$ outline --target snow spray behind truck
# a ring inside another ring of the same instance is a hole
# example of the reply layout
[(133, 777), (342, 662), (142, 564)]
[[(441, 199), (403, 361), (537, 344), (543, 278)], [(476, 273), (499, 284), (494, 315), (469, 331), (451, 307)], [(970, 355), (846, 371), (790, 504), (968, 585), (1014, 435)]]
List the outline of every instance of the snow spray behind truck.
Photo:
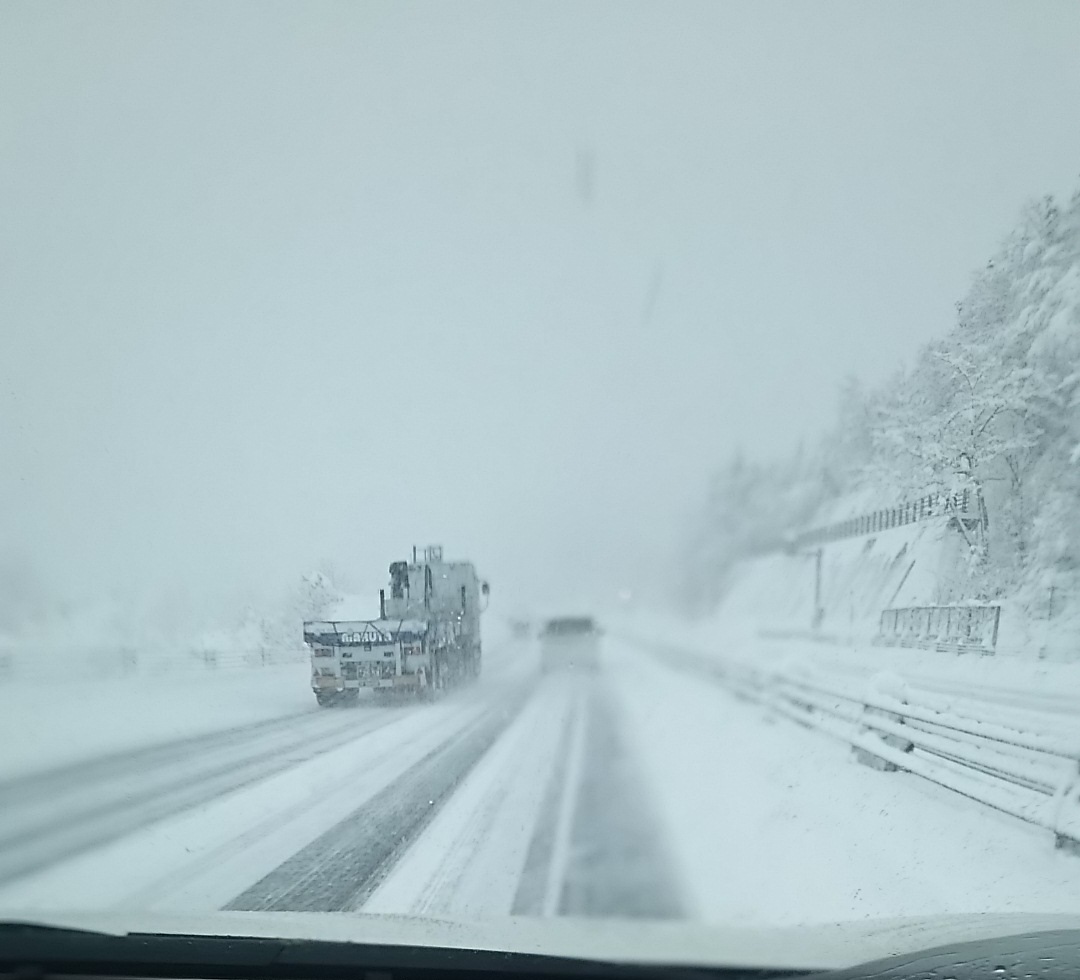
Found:
[(390, 564), (389, 596), (380, 589), (380, 616), (375, 620), (304, 622), (304, 639), (311, 651), (311, 685), (320, 706), (356, 699), (361, 688), (407, 690), (421, 696), (434, 697), (446, 689), (476, 679), (481, 669), (480, 615), (490, 587), (479, 579), (471, 562), (444, 562), (442, 546), (429, 546), (419, 558), (414, 547), (412, 561), (400, 561)]

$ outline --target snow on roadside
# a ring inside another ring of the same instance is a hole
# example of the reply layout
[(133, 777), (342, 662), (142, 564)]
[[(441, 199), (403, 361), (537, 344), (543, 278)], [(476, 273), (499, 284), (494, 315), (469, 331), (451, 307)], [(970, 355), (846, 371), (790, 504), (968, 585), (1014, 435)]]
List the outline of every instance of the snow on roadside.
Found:
[(666, 669), (627, 644), (619, 647), (621, 670), (612, 674), (632, 741), (659, 810), (683, 881), (697, 906), (691, 912), (702, 919), (734, 925), (789, 925), (876, 917), (976, 912), (1080, 912), (1080, 879), (1075, 858), (1055, 851), (1049, 835), (904, 773), (881, 773), (855, 763), (845, 746), (782, 720), (771, 720), (761, 708), (737, 702), (720, 689)]
[(15, 681), (0, 686), (0, 780), (69, 764), (98, 756), (237, 727), (279, 717), (318, 710), (310, 690), (308, 662), (297, 662), (272, 666), (171, 673), (161, 677), (137, 676), (54, 686)]
[(787, 673), (827, 675), (864, 683), (869, 691), (886, 675), (893, 686), (905, 684), (917, 688), (1017, 706), (1028, 701), (1034, 710), (1080, 715), (1080, 664), (877, 646), (867, 642), (845, 643), (796, 638), (762, 636), (755, 621), (731, 617), (686, 622), (675, 617), (641, 612), (609, 620), (609, 625), (622, 635), (648, 642), (682, 648), (704, 656), (742, 662)]

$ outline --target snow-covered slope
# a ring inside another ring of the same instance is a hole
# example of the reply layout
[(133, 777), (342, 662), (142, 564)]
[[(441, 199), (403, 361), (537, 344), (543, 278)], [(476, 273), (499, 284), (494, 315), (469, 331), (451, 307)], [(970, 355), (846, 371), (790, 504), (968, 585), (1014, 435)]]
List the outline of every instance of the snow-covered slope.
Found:
[[(867, 639), (875, 634), (882, 608), (939, 604), (950, 601), (961, 539), (942, 519), (894, 528), (871, 535), (832, 542), (822, 547), (820, 578), (821, 628), (824, 633)], [(750, 621), (765, 630), (802, 631), (810, 628), (814, 619), (817, 560), (815, 550), (790, 554), (778, 552), (740, 563), (733, 577), (733, 585), (722, 605), (719, 616)]]

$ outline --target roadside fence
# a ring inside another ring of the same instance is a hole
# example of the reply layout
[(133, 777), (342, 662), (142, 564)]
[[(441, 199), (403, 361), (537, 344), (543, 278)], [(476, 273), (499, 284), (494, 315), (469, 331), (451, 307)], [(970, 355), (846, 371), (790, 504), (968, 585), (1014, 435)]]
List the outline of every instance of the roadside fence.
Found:
[(996, 605), (965, 605), (961, 606), (927, 606), (886, 609), (880, 614), (879, 632), (874, 641), (877, 645), (912, 647), (942, 651), (967, 652), (994, 654), (997, 644), (1001, 607)]
[(974, 502), (970, 490), (966, 489), (955, 494), (933, 493), (891, 508), (882, 509), (822, 527), (810, 529), (794, 537), (785, 547), (790, 551), (796, 551), (842, 539), (868, 535), (929, 519), (951, 516), (967, 521), (974, 512)]

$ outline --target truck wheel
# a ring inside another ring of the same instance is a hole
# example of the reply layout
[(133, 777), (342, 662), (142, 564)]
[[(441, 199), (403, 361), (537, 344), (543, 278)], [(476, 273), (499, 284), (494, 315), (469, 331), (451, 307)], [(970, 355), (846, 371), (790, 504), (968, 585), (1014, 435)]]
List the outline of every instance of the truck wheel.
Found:
[(316, 692), (316, 696), (317, 702), (320, 707), (329, 707), (336, 703), (337, 699), (337, 692)]
[(434, 701), (445, 695), (447, 686), (448, 672), (445, 660), (437, 657), (432, 667), (432, 671), (428, 678), (427, 687), (423, 690), (427, 700)]
[(349, 688), (341, 692), (340, 698), (343, 702), (349, 704), (353, 704), (357, 702), (359, 697), (359, 689), (353, 688)]
[(423, 668), (420, 669), (423, 675), (424, 683), (417, 686), (414, 693), (417, 700), (427, 702), (434, 701), (436, 695), (434, 687), (434, 670), (430, 672)]

